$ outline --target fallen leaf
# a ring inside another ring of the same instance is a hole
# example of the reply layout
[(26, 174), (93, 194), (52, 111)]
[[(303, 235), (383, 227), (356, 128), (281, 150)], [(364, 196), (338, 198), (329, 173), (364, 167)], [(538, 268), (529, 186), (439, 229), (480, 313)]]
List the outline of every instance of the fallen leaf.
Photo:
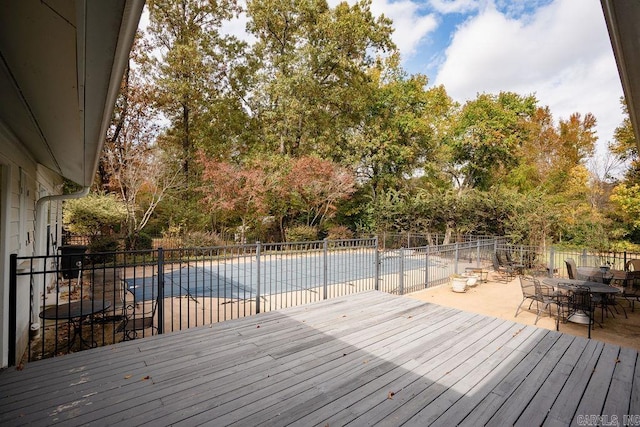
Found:
[(125, 379), (129, 379), (133, 376), (130, 374), (128, 375), (127, 375), (123, 378)]
[(393, 391), (389, 391), (388, 394), (387, 398), (391, 400), (395, 394)]
[(260, 328), (260, 325), (257, 325), (257, 328)]
[(150, 378), (150, 376), (148, 375), (144, 377), (143, 376), (142, 380), (149, 380)]

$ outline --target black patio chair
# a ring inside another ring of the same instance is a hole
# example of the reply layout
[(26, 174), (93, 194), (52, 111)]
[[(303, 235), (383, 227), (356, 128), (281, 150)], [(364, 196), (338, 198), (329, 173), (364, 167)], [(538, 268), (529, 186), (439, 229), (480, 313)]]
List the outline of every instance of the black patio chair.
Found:
[(576, 261), (571, 258), (569, 258), (565, 259), (565, 260), (568, 276), (571, 279), (578, 279), (578, 274), (577, 267), (575, 262)]
[(614, 280), (612, 281), (612, 285), (620, 288), (622, 292), (621, 291), (620, 297), (624, 299), (628, 302), (632, 312), (634, 312), (635, 304), (636, 301), (640, 301), (640, 267), (636, 270), (632, 262), (636, 262), (640, 260), (632, 260), (627, 262), (625, 269), (625, 275), (623, 279), (618, 281), (614, 275)]
[(529, 308), (530, 310), (534, 301), (536, 304), (536, 318), (533, 324), (536, 325), (541, 313), (548, 310), (550, 317), (553, 317), (551, 310), (551, 304), (558, 304), (558, 298), (560, 295), (552, 288), (554, 287), (542, 283), (534, 277), (521, 275), (519, 277), (523, 298), (517, 309), (514, 317), (516, 318), (523, 304), (528, 298), (530, 301)]
[(501, 265), (495, 252), (492, 259), (493, 263), (493, 268), (496, 273), (503, 279), (507, 282), (509, 282), (516, 277), (516, 270), (512, 267), (508, 265)]
[[(154, 335), (158, 329), (156, 322), (156, 313), (158, 302), (157, 296), (155, 299), (136, 302), (135, 300), (125, 304), (124, 319), (117, 331), (124, 333), (124, 340), (132, 340), (142, 336), (146, 336), (145, 331), (150, 329), (150, 335)], [(129, 290), (128, 293), (132, 294)]]
[[(597, 303), (594, 299), (588, 287), (576, 286), (568, 295), (567, 308), (567, 321), (575, 321), (575, 323), (584, 323), (581, 321), (576, 321), (576, 320), (585, 318), (582, 316), (587, 316), (588, 333), (588, 338), (591, 339), (591, 331), (595, 326), (595, 312)], [(572, 315), (577, 317), (572, 320)]]

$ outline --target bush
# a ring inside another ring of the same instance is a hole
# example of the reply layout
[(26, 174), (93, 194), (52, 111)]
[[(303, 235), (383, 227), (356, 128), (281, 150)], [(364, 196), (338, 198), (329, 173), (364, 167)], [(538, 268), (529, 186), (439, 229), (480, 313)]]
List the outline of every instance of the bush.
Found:
[(120, 239), (114, 236), (97, 236), (91, 240), (88, 248), (90, 253), (90, 258), (93, 263), (103, 263), (113, 261), (115, 260), (115, 254), (101, 254), (107, 252), (117, 252), (120, 248)]
[(153, 248), (153, 239), (146, 233), (141, 232), (136, 235), (128, 236), (126, 240), (126, 248), (132, 250), (145, 250)]
[(302, 225), (287, 228), (285, 232), (286, 240), (288, 242), (293, 242), (312, 241), (317, 240), (318, 236), (318, 231), (315, 227)]
[(189, 233), (183, 237), (183, 243), (185, 247), (206, 247), (221, 246), (225, 244), (223, 240), (217, 233), (213, 232), (206, 232), (196, 231)]
[(96, 236), (100, 233), (107, 234), (110, 230), (117, 229), (126, 218), (127, 214), (125, 205), (112, 195), (91, 194), (83, 198), (66, 200), (64, 204), (63, 217), (63, 221), (67, 229), (74, 234), (85, 235), (92, 235)]
[(354, 238), (354, 234), (348, 227), (340, 225), (330, 227), (327, 233), (327, 238), (330, 240), (341, 240), (352, 239)]

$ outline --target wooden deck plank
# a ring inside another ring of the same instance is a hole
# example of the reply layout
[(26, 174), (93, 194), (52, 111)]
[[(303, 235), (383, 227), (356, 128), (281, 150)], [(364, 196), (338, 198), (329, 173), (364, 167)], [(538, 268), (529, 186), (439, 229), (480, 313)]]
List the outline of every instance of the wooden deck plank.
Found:
[(640, 359), (637, 352), (588, 340), (405, 298), (371, 291), (200, 328), (153, 337), (30, 364), (22, 371), (0, 371), (0, 424), (67, 425), (196, 425), (335, 425), (376, 423), (380, 425), (474, 425), (487, 423), (567, 425), (575, 421), (576, 414), (589, 413), (622, 416), (640, 411)]
[(634, 378), (637, 359), (637, 351), (627, 348), (621, 347), (619, 355), (616, 361), (612, 379), (606, 398), (602, 413), (608, 415), (612, 418), (614, 417), (622, 423), (625, 415), (635, 414), (630, 411), (632, 388), (633, 383), (628, 378)]
[[(410, 420), (412, 424), (426, 425), (421, 418), (411, 419), (417, 415), (438, 398), (446, 394), (463, 376), (474, 375), (473, 371), (495, 350), (505, 343), (514, 332), (511, 323), (491, 324), (479, 331), (477, 335), (469, 336), (465, 343), (469, 347), (451, 358), (446, 362), (430, 370), (427, 374), (396, 394), (400, 401), (400, 405), (393, 411), (385, 414), (382, 419), (374, 421), (382, 425), (401, 425)], [(424, 411), (423, 416), (427, 418), (431, 415)]]
[(433, 383), (432, 378), (439, 378), (454, 367), (452, 361), (458, 360), (460, 354), (470, 355), (469, 348), (484, 335), (500, 323), (496, 318), (489, 322), (484, 319), (477, 319), (475, 325), (467, 327), (455, 328), (456, 333), (443, 343), (443, 349), (434, 354), (426, 354), (418, 359), (423, 368), (418, 370), (403, 377), (402, 381), (392, 384), (395, 394), (392, 401), (384, 401), (362, 414), (355, 420), (355, 424), (371, 424), (380, 422), (390, 415), (414, 396)]
[(506, 375), (502, 379), (492, 390), (484, 390), (485, 396), (467, 415), (460, 424), (472, 426), (485, 424), (502, 405), (504, 402), (531, 372), (539, 362), (542, 357), (550, 350), (560, 337), (560, 335), (551, 333), (545, 333), (537, 343), (537, 345), (527, 354), (525, 358)]
[(568, 349), (558, 362), (551, 372), (548, 378), (539, 388), (517, 420), (514, 424), (522, 426), (542, 425), (557, 397), (560, 391), (565, 385), (568, 379), (587, 346), (588, 340), (581, 338), (575, 338), (571, 343)]
[[(174, 396), (176, 397), (171, 399), (173, 403), (176, 403), (180, 401), (181, 397), (182, 396)], [(220, 393), (224, 393), (225, 395), (229, 395), (229, 391), (228, 388), (220, 391), (222, 392)], [(294, 365), (300, 363), (298, 359), (297, 361), (293, 361), (296, 363), (294, 364), (292, 364), (292, 366), (296, 366)], [(271, 377), (269, 381), (273, 381), (275, 377)], [(211, 393), (211, 391), (209, 390), (207, 392), (209, 396)], [(343, 352), (339, 353), (342, 354), (342, 353)]]
[[(480, 350), (474, 357), (465, 362), (465, 369), (457, 369), (454, 376), (449, 379), (450, 383), (449, 387), (442, 393), (417, 412), (408, 420), (407, 425), (429, 425), (435, 422), (441, 415), (473, 390), (505, 360), (512, 354), (514, 341), (522, 342), (526, 335), (521, 335), (522, 325), (511, 325), (511, 327), (492, 342)], [(475, 366), (467, 366), (473, 362)]]
[(545, 383), (553, 384), (551, 374), (573, 342), (575, 337), (567, 335), (562, 335), (549, 350), (546, 354), (542, 355), (532, 370), (504, 401), (501, 406), (488, 421), (486, 425), (495, 426), (514, 425), (522, 413), (531, 402), (534, 396)]
[[(385, 360), (375, 356), (376, 350), (389, 351), (384, 349), (384, 342), (375, 336), (371, 336), (367, 341), (359, 341), (358, 346), (354, 347), (351, 351), (329, 355), (326, 360), (320, 360), (306, 366), (302, 369), (297, 369), (298, 375), (295, 379), (275, 384), (267, 384), (263, 387), (258, 387), (247, 392), (247, 390), (242, 390), (242, 396), (224, 395), (225, 402), (219, 406), (197, 414), (189, 422), (196, 422), (200, 419), (217, 418), (217, 413), (221, 416), (226, 416), (231, 412), (245, 411), (250, 415), (249, 411), (256, 412), (273, 404), (298, 396), (304, 392), (311, 393), (309, 385), (314, 384), (324, 379), (339, 378), (351, 372), (358, 371), (364, 368), (374, 368)], [(250, 407), (246, 407), (250, 403)]]
[[(148, 355), (139, 353), (119, 359), (113, 354), (106, 364), (103, 358), (98, 359), (99, 366), (91, 370), (93, 379), (98, 379), (101, 372), (108, 377), (115, 368), (123, 367), (129, 371), (129, 375), (135, 376), (139, 375), (144, 376), (144, 372), (148, 366), (153, 364), (155, 358), (163, 363), (172, 365), (181, 364), (188, 366), (190, 359), (195, 359), (194, 354), (205, 339), (212, 351), (210, 355), (225, 348), (218, 346), (220, 337), (235, 350), (242, 352), (246, 351), (236, 343), (237, 338), (232, 335), (216, 335), (212, 337), (210, 331), (203, 339), (202, 332), (207, 332), (206, 327), (188, 330), (183, 334), (174, 334), (168, 338), (182, 337), (179, 347), (175, 348), (168, 346), (169, 357), (162, 351), (155, 352), (156, 344), (149, 348), (139, 347), (139, 350), (152, 354), (154, 359), (150, 359)], [(48, 387), (40, 382), (32, 386), (42, 395), (47, 396), (58, 391), (62, 378), (58, 378)], [(265, 323), (254, 319), (244, 318), (234, 323), (241, 325), (233, 327), (233, 331), (241, 331), (245, 329), (255, 329), (257, 324), (263, 325)], [(82, 382), (83, 378), (78, 378), (78, 365), (73, 365), (66, 380), (70, 383), (77, 383)], [(289, 317), (283, 316), (274, 316), (267, 313), (270, 323), (277, 323)], [(84, 364), (81, 375), (90, 370), (89, 364)], [(326, 306), (339, 306), (345, 304), (319, 304)], [(285, 330), (291, 340), (293, 337), (290, 330)], [(271, 341), (274, 342), (276, 335), (272, 335)], [(137, 360), (144, 361), (136, 366)], [(123, 365), (117, 365), (119, 360)], [(282, 339), (288, 339), (285, 335)], [(270, 331), (274, 330), (273, 326)]]
[(582, 395), (581, 391), (585, 390), (591, 378), (590, 373), (594, 370), (601, 353), (604, 347), (604, 343), (592, 340), (588, 340), (587, 344), (565, 384), (565, 386), (556, 397), (556, 399), (547, 415), (543, 425), (548, 426), (563, 426), (570, 425), (574, 419), (575, 414)]
[[(508, 354), (503, 359), (495, 358), (496, 365), (490, 372), (490, 373), (469, 389), (469, 392), (462, 396), (454, 403), (443, 411), (434, 421), (437, 425), (457, 425), (461, 423), (463, 419), (467, 417), (468, 413), (482, 401), (490, 391), (494, 389), (530, 352), (535, 346), (542, 336), (546, 335), (548, 332), (532, 327), (521, 327), (514, 340), (504, 346)], [(488, 368), (492, 367), (488, 364)]]
[(592, 372), (576, 411), (576, 416), (586, 416), (603, 414), (604, 402), (612, 380), (614, 370), (617, 364), (620, 350), (620, 347), (604, 343), (604, 347)]
[[(404, 336), (400, 334), (393, 336), (393, 342), (388, 342), (387, 347), (394, 348), (393, 364), (385, 367), (387, 369), (377, 369), (362, 373), (354, 377), (340, 377), (318, 385), (320, 392), (305, 402), (289, 404), (284, 408), (271, 408), (269, 412), (273, 418), (277, 416), (278, 423), (287, 424), (295, 422), (301, 422), (307, 425), (316, 423), (336, 412), (343, 409), (361, 399), (363, 394), (377, 393), (387, 396), (390, 389), (385, 386), (389, 381), (382, 380), (382, 384), (373, 385), (381, 378), (397, 377), (408, 371), (407, 367), (420, 365), (417, 359), (425, 352), (424, 335), (436, 335), (442, 327), (438, 325), (431, 325), (431, 328), (420, 326), (415, 331), (421, 334), (412, 333)], [(260, 413), (241, 421), (250, 425), (266, 418), (269, 413)], [(300, 420), (302, 412), (313, 412), (313, 419), (307, 416)], [(385, 387), (381, 394), (380, 387)], [(351, 392), (351, 398), (347, 397)]]
[[(195, 371), (194, 374), (194, 380), (198, 381), (197, 380), (197, 377), (204, 378), (208, 375), (207, 371)], [(228, 382), (229, 381), (234, 381), (231, 379), (224, 379), (216, 378), (216, 383), (217, 381), (218, 385), (224, 385), (219, 382), (222, 381)], [(184, 386), (186, 387), (193, 387), (193, 382), (190, 383), (192, 384), (188, 384)], [(158, 383), (157, 379), (157, 375), (154, 375), (154, 379), (156, 383)], [(181, 393), (183, 390), (178, 389), (175, 393)], [(295, 363), (298, 364), (300, 363), (300, 360), (295, 360)], [(180, 378), (181, 381), (185, 383), (184, 378)], [(178, 401), (180, 398), (180, 396), (177, 396)], [(175, 403), (176, 399), (172, 399)], [(294, 365), (292, 364), (292, 366), (296, 366)], [(273, 380), (273, 375), (272, 378)]]

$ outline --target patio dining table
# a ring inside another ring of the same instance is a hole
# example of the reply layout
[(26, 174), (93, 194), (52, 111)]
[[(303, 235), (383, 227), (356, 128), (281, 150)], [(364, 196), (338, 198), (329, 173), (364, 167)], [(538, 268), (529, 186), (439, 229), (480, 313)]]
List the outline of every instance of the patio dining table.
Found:
[(74, 342), (77, 336), (80, 338), (80, 345), (89, 348), (96, 347), (96, 343), (85, 340), (82, 335), (82, 330), (83, 322), (107, 310), (111, 305), (110, 301), (90, 300), (82, 300), (51, 306), (39, 313), (39, 317), (45, 320), (65, 321), (72, 325), (73, 329), (73, 336), (69, 342)]
[(542, 282), (555, 288), (566, 290), (574, 290), (579, 286), (588, 288), (591, 293), (607, 295), (620, 293), (621, 291), (619, 288), (600, 282), (589, 280), (550, 277), (542, 279)]
[[(600, 296), (600, 301), (605, 302), (610, 296), (621, 293), (621, 289), (604, 283), (589, 280), (575, 279), (549, 277), (543, 279), (542, 283), (552, 286), (556, 289), (571, 291), (575, 290), (579, 287), (588, 289), (591, 294), (595, 294)], [(590, 318), (584, 313), (576, 312), (566, 320), (576, 323), (588, 323)]]

